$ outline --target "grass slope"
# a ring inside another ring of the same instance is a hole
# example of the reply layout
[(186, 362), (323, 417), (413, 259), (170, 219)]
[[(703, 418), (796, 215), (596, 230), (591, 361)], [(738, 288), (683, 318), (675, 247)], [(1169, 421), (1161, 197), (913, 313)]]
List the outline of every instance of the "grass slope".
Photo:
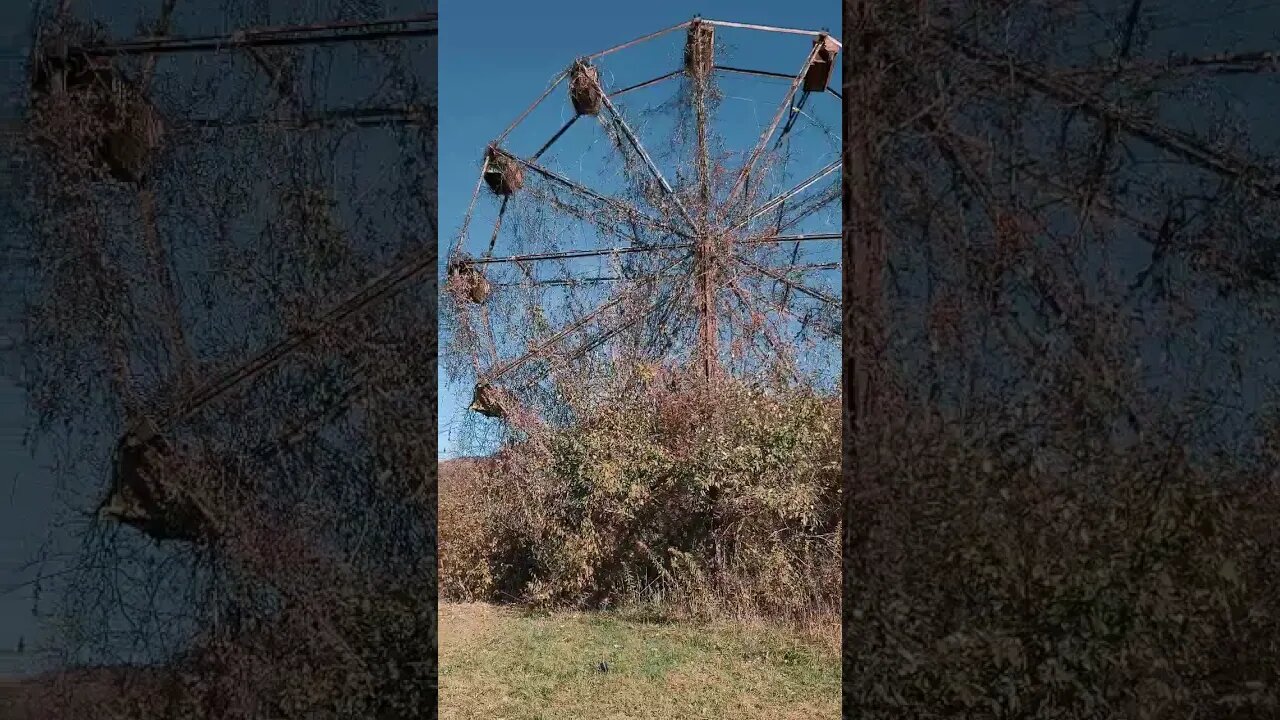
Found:
[(578, 720), (666, 720), (676, 718), (768, 718), (782, 720), (823, 720), (839, 718), (840, 669), (838, 651), (789, 638), (775, 631), (728, 626), (708, 627), (637, 622), (606, 614), (537, 614), (487, 605), (443, 603), (440, 612), (440, 720)]

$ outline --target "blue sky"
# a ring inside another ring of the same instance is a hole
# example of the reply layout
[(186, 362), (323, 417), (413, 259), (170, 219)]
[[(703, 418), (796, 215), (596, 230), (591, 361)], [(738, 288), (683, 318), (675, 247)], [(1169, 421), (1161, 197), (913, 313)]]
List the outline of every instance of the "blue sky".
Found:
[[(475, 186), (484, 149), (544, 91), (551, 80), (576, 57), (596, 52), (688, 20), (696, 14), (708, 19), (836, 32), (840, 27), (839, 3), (830, 1), (794, 3), (724, 1), (695, 3), (664, 2), (608, 5), (566, 0), (548, 3), (507, 3), (504, 7), (464, 2), (441, 3), (440, 70), (440, 247), (442, 264), (460, 227)], [(786, 81), (731, 77), (721, 81), (726, 107), (741, 113), (741, 123), (716, 125), (729, 148), (748, 151), (761, 126), (766, 127), (786, 93)], [(732, 56), (731, 65), (780, 72), (797, 72), (808, 51), (810, 40), (803, 36), (762, 33), (750, 30), (717, 28), (717, 39)], [(676, 70), (685, 34), (680, 31), (604, 58), (600, 63), (605, 88), (626, 86)], [(572, 115), (562, 85), (503, 144), (519, 155), (529, 156)], [(459, 433), (472, 388), (449, 384), (442, 371), (440, 379), (440, 457), (459, 455)], [(465, 247), (484, 246), (491, 228), (495, 202), (482, 195)], [(838, 134), (839, 104), (832, 96), (811, 99), (811, 110)], [(649, 108), (671, 97), (671, 87), (636, 92), (623, 111)], [(555, 148), (582, 146), (595, 128), (580, 128), (577, 124)], [(637, 130), (652, 153), (660, 153), (661, 128), (650, 122), (645, 130)], [(838, 154), (817, 149), (808, 160), (834, 159)], [(598, 237), (583, 240), (583, 248), (612, 244)], [(564, 150), (565, 155), (588, 150)]]

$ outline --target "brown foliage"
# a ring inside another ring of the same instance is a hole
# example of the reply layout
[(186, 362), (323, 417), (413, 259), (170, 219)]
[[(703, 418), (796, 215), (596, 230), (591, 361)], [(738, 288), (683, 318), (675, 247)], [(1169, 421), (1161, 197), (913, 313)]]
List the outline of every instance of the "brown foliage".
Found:
[(799, 619), (832, 617), (837, 603), (837, 484), (835, 404), (831, 398), (800, 390), (761, 391), (726, 382), (710, 395), (696, 378), (669, 385), (660, 382), (629, 398), (610, 401), (567, 429), (545, 429), (491, 459), (456, 461), (442, 467), (440, 530), (442, 594), (455, 599), (502, 599), (578, 607), (654, 603), (669, 612)]
[[(1274, 192), (1266, 191), (1268, 157), (1224, 152), (1244, 145), (1238, 117), (1216, 102), (1210, 79), (1142, 58), (1144, 33), (1168, 18), (1138, 2), (1112, 26), (1073, 3), (955, 3), (950, 16), (929, 15), (912, 3), (846, 2), (846, 98), (858, 104), (858, 120), (846, 127), (847, 212), (846, 369), (845, 658), (845, 712), (857, 717), (1124, 718), (1264, 718), (1280, 714), (1280, 610), (1275, 529), (1280, 518), (1274, 439), (1275, 361), (1247, 348), (1275, 342), (1275, 278), (1257, 244), (1278, 226)], [(1196, 134), (1172, 131), (1163, 120), (1196, 113), (1215, 118)], [(1116, 54), (1104, 61), (1079, 52), (1084, 37), (1106, 38)]]

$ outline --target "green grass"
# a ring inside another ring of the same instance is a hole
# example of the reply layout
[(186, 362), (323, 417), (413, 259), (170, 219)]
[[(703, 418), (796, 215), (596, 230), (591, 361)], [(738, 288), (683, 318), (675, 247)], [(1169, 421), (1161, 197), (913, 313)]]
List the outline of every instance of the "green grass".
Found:
[[(537, 614), (490, 606), (443, 604), (440, 621), (440, 717), (444, 720), (578, 720), (652, 720), (676, 718), (775, 718), (782, 720), (839, 718), (840, 669), (838, 651), (773, 630), (726, 625), (713, 627), (639, 622), (608, 614)], [(609, 670), (601, 673), (598, 664), (607, 661)]]

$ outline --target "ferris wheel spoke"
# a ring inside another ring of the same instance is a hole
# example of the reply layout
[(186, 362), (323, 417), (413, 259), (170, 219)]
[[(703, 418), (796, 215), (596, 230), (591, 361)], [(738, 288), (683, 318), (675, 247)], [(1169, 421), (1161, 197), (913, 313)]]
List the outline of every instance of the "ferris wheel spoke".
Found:
[(804, 90), (799, 101), (793, 104), (789, 111), (788, 117), (778, 138), (774, 145), (774, 150), (778, 149), (791, 132), (796, 122), (802, 113), (803, 109), (811, 95), (810, 91)]
[(680, 69), (662, 75), (651, 79), (622, 88), (613, 92), (610, 97), (616, 98), (634, 91), (655, 85), (659, 83), (684, 74), (686, 70)]
[(507, 210), (510, 196), (503, 196), (497, 217), (495, 221), (489, 244), (484, 257), (492, 257), (503, 221)]
[(713, 70), (735, 74), (741, 74), (751, 76), (790, 80), (794, 79), (795, 75), (788, 73), (736, 67), (716, 64), (718, 65), (713, 65)]
[[(766, 341), (770, 345), (775, 357), (795, 375), (796, 371), (792, 353), (785, 343), (781, 340), (772, 324), (765, 322), (762, 326)], [(758, 311), (755, 305), (747, 295), (737, 277), (732, 277), (729, 284), (731, 292), (753, 321)], [(767, 361), (767, 357), (762, 359)]]
[(257, 127), (268, 127), (277, 129), (298, 131), (303, 130), (330, 129), (344, 125), (359, 127), (404, 126), (429, 126), (432, 120), (422, 108), (411, 106), (389, 106), (385, 107), (349, 108), (328, 110), (309, 114), (297, 113), (297, 117), (283, 118), (250, 117), (238, 119), (198, 118), (186, 120), (173, 128), (174, 134), (192, 134), (202, 131)]
[[(613, 299), (603, 303), (560, 330), (538, 345), (528, 350), (520, 356), (485, 374), (484, 383), (493, 383), (518, 367), (544, 353), (574, 332), (583, 327), (608, 310), (632, 299), (632, 294), (624, 292)], [(669, 264), (658, 274), (665, 274), (688, 259), (688, 256)]]
[[(750, 293), (771, 311), (788, 317), (804, 326), (812, 321), (807, 312), (803, 317), (788, 305), (780, 305), (774, 300), (757, 293)], [(838, 341), (842, 339), (842, 329), (838, 323), (831, 327), (819, 326), (818, 332), (827, 337)]]
[(177, 420), (188, 416), (202, 406), (272, 367), (289, 354), (320, 336), (325, 330), (345, 320), (368, 306), (400, 291), (406, 284), (437, 264), (437, 250), (433, 244), (413, 254), (367, 284), (359, 291), (331, 308), (315, 320), (313, 324), (300, 331), (289, 335), (244, 363), (203, 386), (190, 396), (171, 420)]
[(611, 208), (626, 218), (662, 231), (688, 238), (689, 234), (673, 226), (649, 216), (633, 206), (603, 195), (579, 183), (552, 171), (533, 161), (519, 157), (505, 151), (494, 149), (499, 153), (535, 173), (564, 187), (581, 196)]
[(689, 224), (690, 230), (694, 233), (699, 232), (699, 226), (652, 159), (621, 113), (612, 102), (597, 78), (593, 78), (603, 104), (612, 119), (623, 133), (634, 150), (641, 157), (648, 169), (674, 204), (685, 221)]
[(781, 243), (792, 242), (811, 242), (837, 240), (842, 239), (842, 234), (838, 233), (815, 233), (811, 234), (775, 235), (736, 241), (736, 244), (748, 245)]
[(838, 160), (831, 163), (789, 190), (764, 202), (760, 206), (749, 212), (748, 216), (730, 230), (735, 232), (745, 227), (752, 221), (779, 206), (823, 179), (837, 170), (841, 167), (842, 162)]
[(629, 246), (542, 253), (477, 258), (467, 262), (473, 265), (516, 263), (539, 261), (573, 259), (661, 251), (691, 249), (696, 246), (692, 243), (681, 243), (658, 246)]
[(532, 156), (532, 160), (537, 160), (575, 124), (580, 115), (575, 114)]
[(798, 204), (788, 211), (782, 213), (781, 221), (775, 226), (774, 231), (779, 233), (789, 230), (807, 219), (825, 210), (833, 204), (838, 202), (841, 197), (841, 187), (837, 181), (826, 193), (808, 199), (804, 202)]
[(801, 69), (797, 75), (793, 76), (791, 85), (786, 94), (782, 103), (776, 112), (772, 121), (749, 156), (728, 195), (727, 204), (731, 204), (736, 198), (768, 144), (779, 124), (783, 116), (790, 107), (796, 92), (808, 73), (811, 66), (818, 57), (822, 44), (815, 44), (809, 53)]
[(144, 37), (122, 41), (87, 44), (82, 49), (85, 54), (94, 57), (125, 55), (153, 55), (192, 52), (206, 52), (255, 47), (270, 47), (357, 42), (404, 37), (436, 36), (439, 23), (435, 12), (400, 19), (365, 22), (333, 22), (302, 26), (244, 29), (225, 35), (208, 35), (177, 37), (162, 36)]
[(977, 198), (988, 220), (994, 227), (998, 227), (1001, 210), (1001, 204), (997, 199), (996, 193), (973, 165), (965, 150), (959, 144), (947, 124), (935, 121), (928, 124), (935, 135), (935, 140), (938, 150), (946, 161), (956, 172), (964, 184)]
[(1206, 73), (1225, 75), (1273, 73), (1280, 69), (1280, 50), (1256, 50), (1193, 56), (1174, 56), (1165, 60), (1131, 60), (1094, 66), (1054, 68), (1053, 75), (1065, 79), (1083, 78), (1087, 80), (1096, 78), (1104, 80), (1119, 77), (1132, 77), (1137, 74), (1154, 80), (1189, 72), (1194, 72), (1201, 76)]
[[(656, 320), (660, 332), (670, 319), (671, 309), (679, 300), (678, 295), (657, 300), (641, 311), (630, 314), (615, 326), (603, 330), (572, 349), (559, 356), (542, 368), (522, 378), (520, 385), (514, 389), (516, 393), (526, 392), (542, 383), (545, 379), (630, 329), (660, 313)], [(515, 366), (521, 365), (538, 357), (534, 355), (527, 358), (523, 356)], [(670, 333), (663, 336), (668, 340), (668, 347), (658, 354), (664, 354), (670, 350)]]
[(355, 369), (352, 379), (343, 387), (335, 398), (301, 420), (287, 425), (279, 436), (260, 444), (252, 451), (252, 455), (259, 457), (282, 454), (318, 429), (333, 423), (354, 404), (363, 399), (370, 390), (366, 366), (360, 366)]
[(803, 284), (792, 280), (770, 268), (761, 265), (745, 258), (740, 255), (735, 254), (732, 259), (758, 273), (790, 287), (797, 292), (808, 296), (826, 304), (839, 307), (841, 303), (839, 299), (830, 296), (820, 291), (811, 288)]
[(1221, 177), (1247, 184), (1260, 194), (1270, 197), (1280, 196), (1280, 183), (1264, 169), (1242, 159), (1214, 149), (1193, 135), (1162, 124), (1143, 113), (1119, 106), (1103, 97), (1053, 75), (1044, 69), (1015, 62), (983, 47), (971, 43), (958, 34), (936, 29), (937, 36), (944, 42), (988, 71), (997, 72), (1059, 103), (1071, 106), (1092, 117), (1109, 123), (1127, 135), (1141, 140)]
[[(540, 279), (532, 279), (522, 282), (496, 283), (495, 287), (522, 287), (534, 285), (541, 286), (562, 286), (571, 287), (583, 284), (636, 280), (636, 277), (616, 276), (593, 276), (568, 279), (562, 278)], [(657, 276), (645, 276), (646, 279)]]
[(496, 336), (493, 329), (493, 325), (491, 317), (487, 307), (481, 304), (480, 311), (483, 325), (485, 332), (483, 339), (488, 341), (485, 348), (488, 352), (491, 364), (496, 364), (498, 361), (498, 350)]
[[(577, 360), (603, 345), (613, 338), (652, 316), (669, 303), (661, 300), (651, 304), (643, 310), (632, 315), (614, 327), (602, 331), (559, 358), (558, 363), (563, 367)], [(550, 366), (526, 380), (518, 390), (522, 391), (527, 390), (541, 382), (547, 376), (555, 372), (556, 368)]]

